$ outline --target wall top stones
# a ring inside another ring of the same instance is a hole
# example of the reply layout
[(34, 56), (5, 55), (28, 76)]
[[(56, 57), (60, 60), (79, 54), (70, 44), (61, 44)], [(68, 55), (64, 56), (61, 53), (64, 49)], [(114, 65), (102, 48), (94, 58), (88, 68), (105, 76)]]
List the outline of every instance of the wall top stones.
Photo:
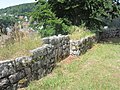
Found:
[(85, 53), (88, 49), (90, 49), (97, 40), (96, 36), (94, 34), (93, 36), (89, 36), (81, 39), (79, 40), (70, 40), (70, 54), (73, 55), (77, 55), (78, 56)]
[(120, 29), (111, 30), (113, 29), (109, 30), (105, 30), (101, 32), (99, 32), (99, 36), (100, 40), (110, 38), (120, 37)]
[(42, 39), (45, 45), (46, 44), (50, 44), (55, 45), (60, 43), (64, 40), (70, 40), (69, 36), (67, 35), (60, 35), (56, 36), (46, 37)]

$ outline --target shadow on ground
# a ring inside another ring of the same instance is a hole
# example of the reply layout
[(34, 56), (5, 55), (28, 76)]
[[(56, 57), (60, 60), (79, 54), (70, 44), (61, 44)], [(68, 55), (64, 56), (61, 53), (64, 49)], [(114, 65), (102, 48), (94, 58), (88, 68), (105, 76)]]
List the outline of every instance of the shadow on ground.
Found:
[(119, 44), (120, 46), (120, 38), (116, 37), (117, 38), (113, 38), (103, 39), (99, 42), (101, 43), (104, 44), (114, 44), (118, 45)]

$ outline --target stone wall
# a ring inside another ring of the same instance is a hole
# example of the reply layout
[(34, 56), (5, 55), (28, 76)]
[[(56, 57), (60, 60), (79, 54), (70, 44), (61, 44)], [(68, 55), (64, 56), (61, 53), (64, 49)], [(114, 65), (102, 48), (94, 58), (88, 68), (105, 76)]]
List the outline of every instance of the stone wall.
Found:
[(80, 56), (80, 55), (85, 53), (88, 49), (92, 48), (93, 44), (95, 43), (97, 38), (96, 37), (94, 34), (93, 36), (89, 36), (81, 39), (79, 40), (70, 40), (70, 53), (71, 55), (75, 55)]
[(83, 54), (89, 49), (92, 47), (96, 40), (96, 36), (89, 36), (80, 40), (70, 40), (69, 36), (62, 35), (58, 35), (58, 36), (47, 37), (42, 39), (44, 43), (44, 45), (35, 49), (30, 51), (31, 52), (31, 56), (25, 56), (21, 57), (11, 60), (0, 61), (0, 90), (17, 90), (17, 88), (19, 88), (24, 87), (28, 85), (30, 81), (39, 79), (45, 76), (51, 72), (53, 72), (52, 71), (56, 65), (56, 63), (64, 59), (70, 55), (70, 54), (75, 55), (79, 55)]
[(99, 36), (100, 40), (105, 39), (111, 38), (120, 37), (120, 29), (111, 30), (113, 29), (109, 30), (105, 30), (99, 33)]
[(13, 60), (10, 60), (0, 61), (0, 90), (16, 90), (21, 87), (27, 86), (27, 85), (30, 81), (39, 79), (51, 72), (54, 68), (57, 62), (67, 57), (70, 53), (70, 41), (69, 36), (65, 36), (61, 35), (59, 36), (55, 36), (51, 37), (43, 38), (44, 43), (46, 43), (41, 47), (39, 47), (35, 49), (30, 51), (31, 52), (31, 56), (27, 57), (29, 56), (20, 57)]

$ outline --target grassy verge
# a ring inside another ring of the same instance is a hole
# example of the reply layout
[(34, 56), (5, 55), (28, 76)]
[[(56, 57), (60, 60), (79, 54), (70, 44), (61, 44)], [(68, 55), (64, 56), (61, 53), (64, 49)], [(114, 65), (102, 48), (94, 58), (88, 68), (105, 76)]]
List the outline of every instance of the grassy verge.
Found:
[(0, 48), (0, 60), (11, 59), (22, 56), (30, 55), (29, 50), (31, 50), (42, 45), (42, 41), (38, 35), (34, 35), (32, 36), (28, 36), (24, 38), (19, 42), (18, 41), (13, 44), (10, 44), (2, 48)]
[(72, 40), (78, 40), (87, 36), (90, 36), (95, 35), (95, 34), (91, 32), (91, 31), (86, 28), (81, 26), (82, 27), (73, 26), (71, 28), (70, 26), (71, 34), (69, 35)]
[(59, 63), (58, 67), (53, 71), (54, 72), (46, 77), (45, 77), (40, 80), (31, 82), (29, 86), (30, 87), (24, 88), (27, 90), (120, 90), (120, 52), (120, 43), (106, 43), (102, 44), (97, 44), (90, 50), (85, 54), (73, 60), (69, 63), (65, 63), (64, 61)]

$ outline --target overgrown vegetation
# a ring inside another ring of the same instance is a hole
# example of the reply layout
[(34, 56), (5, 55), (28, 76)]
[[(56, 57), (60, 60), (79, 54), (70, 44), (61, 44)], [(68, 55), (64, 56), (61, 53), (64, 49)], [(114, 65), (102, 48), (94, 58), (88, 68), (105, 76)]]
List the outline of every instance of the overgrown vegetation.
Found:
[(95, 33), (90, 31), (91, 30), (89, 30), (83, 25), (79, 26), (80, 27), (76, 26), (73, 26), (69, 27), (70, 31), (70, 34), (69, 35), (71, 40), (80, 40), (82, 38), (86, 38), (84, 37), (95, 35)]
[(39, 36), (35, 34), (36, 35), (33, 34), (32, 36), (28, 36), (23, 38), (22, 39), (21, 41), (17, 41), (13, 44), (14, 43), (10, 43), (4, 47), (1, 47), (0, 50), (0, 60), (11, 59), (12, 59), (22, 56), (26, 56), (30, 55), (29, 49), (30, 50), (31, 50), (41, 46), (42, 44), (42, 40), (40, 38), (40, 36)]
[(6, 28), (12, 26), (14, 26), (15, 22), (17, 22), (18, 18), (11, 16), (0, 16), (0, 35), (3, 34), (7, 34)]
[[(119, 7), (111, 0), (80, 0), (82, 1), (76, 0), (72, 1), (66, 0), (48, 0), (48, 2), (51, 6), (53, 12), (55, 12), (56, 16), (62, 18), (68, 18), (68, 20), (72, 22), (72, 24), (76, 25), (80, 25), (82, 23), (80, 22), (84, 22), (89, 28), (100, 28), (100, 26), (104, 24), (102, 20), (102, 18), (107, 18), (111, 19), (114, 18), (119, 15)], [(118, 1), (113, 0), (116, 2)]]
[(36, 6), (36, 10), (32, 13), (32, 16), (31, 25), (34, 29), (39, 31), (42, 37), (55, 35), (62, 34), (68, 34), (68, 30), (67, 30), (68, 28), (66, 24), (63, 22), (66, 21), (60, 18), (56, 17), (55, 13), (52, 12), (49, 4), (44, 2), (40, 3), (42, 2), (38, 3)]
[(116, 43), (107, 43), (97, 44), (90, 50), (85, 54), (80, 57), (73, 60), (69, 60), (69, 64), (67, 61), (64, 61), (58, 64), (58, 66), (53, 72), (53, 73), (45, 77), (40, 80), (31, 82), (29, 86), (24, 90), (119, 90), (120, 88), (119, 86), (120, 82), (120, 61), (120, 57), (119, 53), (120, 49), (120, 40), (119, 41), (118, 40), (118, 38)]
[(114, 18), (119, 16), (120, 10), (119, 4), (118, 1), (114, 0), (80, 0), (82, 1), (76, 0), (42, 0), (38, 0), (37, 4), (36, 5), (36, 9), (33, 13), (33, 18), (32, 18), (34, 22), (32, 22), (33, 27), (35, 27), (43, 36), (47, 36), (61, 34), (67, 34), (71, 31), (67, 31), (69, 30), (65, 28), (68, 26), (73, 25), (79, 26), (83, 23), (85, 23), (85, 26), (91, 30), (95, 30), (97, 31), (101, 29), (104, 25), (108, 25), (106, 24), (108, 23), (104, 22), (104, 19), (112, 20)]

